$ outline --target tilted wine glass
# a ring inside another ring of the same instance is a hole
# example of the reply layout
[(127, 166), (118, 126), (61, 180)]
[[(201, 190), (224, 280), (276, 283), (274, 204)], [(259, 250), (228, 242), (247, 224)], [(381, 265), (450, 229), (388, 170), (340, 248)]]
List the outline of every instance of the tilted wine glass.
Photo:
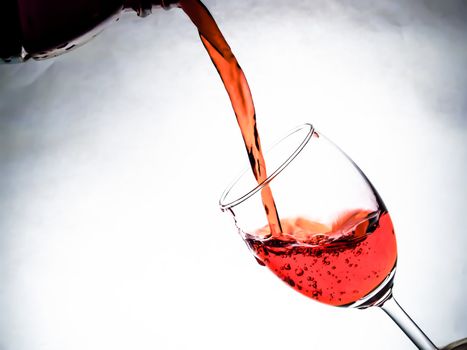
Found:
[[(297, 291), (313, 299), (330, 305), (363, 309), (373, 306), (381, 307), (397, 324), (419, 349), (438, 349), (401, 308), (392, 295), (392, 290), (397, 258), (396, 240), (390, 216), (381, 198), (367, 177), (347, 155), (323, 135), (315, 131), (311, 124), (305, 124), (292, 130), (264, 155), (270, 175), (263, 183), (258, 185), (250, 169), (245, 170), (224, 192), (220, 200), (221, 210), (232, 213), (238, 231), (260, 264), (265, 265), (280, 278)], [(274, 196), (282, 228), (281, 232), (270, 232), (260, 193), (266, 186), (270, 187)], [(448, 349), (464, 349), (465, 340), (453, 346)]]

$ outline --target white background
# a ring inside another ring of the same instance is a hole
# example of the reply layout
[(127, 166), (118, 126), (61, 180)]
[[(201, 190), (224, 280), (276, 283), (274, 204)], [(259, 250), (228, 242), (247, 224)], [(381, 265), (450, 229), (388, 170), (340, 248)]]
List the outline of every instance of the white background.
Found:
[[(247, 159), (226, 93), (189, 20), (177, 9), (155, 12), (145, 20), (128, 14), (91, 42), (73, 52), (53, 60), (0, 67), (0, 350), (187, 349), (414, 349), (411, 343), (381, 310), (348, 310), (325, 306), (300, 296), (255, 262), (234, 229), (232, 220), (218, 210), (217, 202), (221, 192)], [(206, 1), (243, 67), (253, 91), (263, 144), (268, 144), (291, 127), (309, 121), (343, 148), (363, 169), (379, 191), (392, 214), (398, 240), (399, 260), (394, 295), (425, 331), (439, 345), (467, 336), (466, 192), (467, 128), (467, 8), (459, 2), (411, 1), (245, 1)]]

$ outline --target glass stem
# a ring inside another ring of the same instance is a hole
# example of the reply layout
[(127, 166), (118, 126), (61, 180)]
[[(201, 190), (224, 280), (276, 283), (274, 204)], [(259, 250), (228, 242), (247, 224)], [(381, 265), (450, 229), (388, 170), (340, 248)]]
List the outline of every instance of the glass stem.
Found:
[(391, 294), (383, 303), (379, 305), (400, 328), (411, 340), (419, 349), (426, 350), (439, 350), (415, 323), (405, 312), (397, 302)]

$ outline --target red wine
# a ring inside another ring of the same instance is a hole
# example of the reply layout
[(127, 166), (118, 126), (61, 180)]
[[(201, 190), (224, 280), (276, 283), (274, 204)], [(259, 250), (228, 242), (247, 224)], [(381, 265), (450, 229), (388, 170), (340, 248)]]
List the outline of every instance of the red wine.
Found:
[(341, 216), (331, 227), (302, 218), (284, 219), (282, 223), (283, 232), (279, 234), (271, 233), (268, 227), (264, 227), (252, 235), (247, 234), (246, 241), (258, 260), (294, 289), (311, 298), (330, 305), (341, 306), (354, 302), (364, 297), (381, 284), (395, 266), (397, 257), (396, 241), (392, 224), (389, 214), (376, 212), (354, 211)]
[[(249, 86), (245, 76), (239, 64), (213, 18), (205, 6), (198, 0), (181, 0), (179, 4), (198, 29), (200, 37), (223, 82), (228, 94), (237, 119), (255, 178), (260, 183), (267, 179), (266, 167), (261, 148), (261, 144), (256, 121), (256, 115), (253, 101)], [(266, 186), (262, 189), (261, 194), (269, 225), (272, 232), (281, 232), (281, 225), (271, 190), (269, 186)]]

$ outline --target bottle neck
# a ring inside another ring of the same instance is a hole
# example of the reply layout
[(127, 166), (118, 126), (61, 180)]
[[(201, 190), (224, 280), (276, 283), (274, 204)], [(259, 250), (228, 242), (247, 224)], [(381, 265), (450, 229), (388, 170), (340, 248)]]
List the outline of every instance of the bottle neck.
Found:
[(125, 0), (123, 5), (124, 9), (133, 10), (137, 13), (137, 15), (141, 17), (145, 17), (152, 13), (152, 9), (159, 7), (167, 10), (174, 6), (178, 3), (178, 0)]

